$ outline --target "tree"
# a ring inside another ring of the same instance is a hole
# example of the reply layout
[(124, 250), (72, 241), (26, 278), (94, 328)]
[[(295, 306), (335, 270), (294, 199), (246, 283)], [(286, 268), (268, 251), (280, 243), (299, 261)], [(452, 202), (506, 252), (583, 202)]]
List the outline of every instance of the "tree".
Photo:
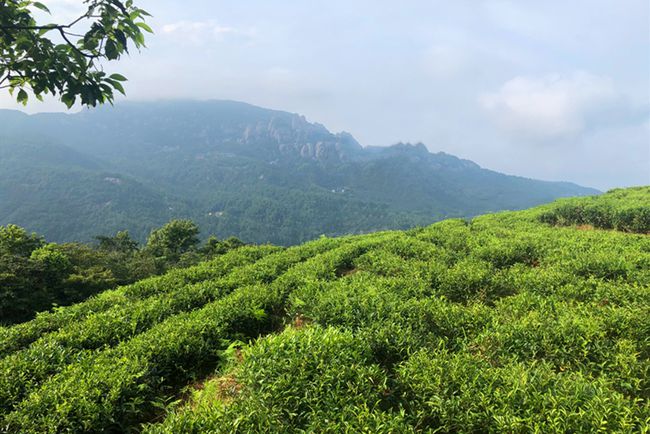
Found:
[(60, 250), (57, 245), (53, 243), (50, 243), (33, 251), (30, 257), (31, 260), (42, 265), (45, 286), (53, 287), (66, 277), (72, 270), (72, 264), (67, 255)]
[(111, 252), (115, 252), (125, 254), (130, 254), (136, 252), (138, 249), (138, 243), (132, 239), (128, 231), (118, 231), (116, 235), (112, 237), (108, 236), (98, 236), (94, 237), (99, 241), (98, 249), (102, 251)]
[(99, 236), (95, 237), (99, 242), (95, 251), (102, 256), (101, 263), (105, 266), (110, 269), (117, 283), (122, 284), (126, 284), (132, 281), (152, 274), (150, 270), (141, 270), (142, 261), (138, 254), (140, 249), (138, 243), (132, 239), (128, 231), (120, 231), (114, 236)]
[(147, 241), (146, 250), (157, 257), (165, 257), (167, 261), (176, 262), (182, 254), (196, 248), (199, 243), (199, 237), (198, 239), (199, 230), (198, 226), (190, 220), (172, 220), (161, 228), (153, 230)]
[(160, 228), (153, 230), (145, 248), (140, 249), (136, 241), (132, 239), (127, 231), (120, 231), (114, 236), (97, 236), (98, 245), (78, 243), (46, 243), (44, 238), (15, 225), (0, 226), (0, 326), (25, 321), (33, 317), (36, 312), (47, 310), (56, 305), (60, 306), (75, 303), (104, 290), (120, 285), (125, 285), (153, 275), (161, 274), (174, 267), (188, 267), (243, 246), (243, 242), (233, 236), (223, 241), (211, 236), (199, 249), (199, 227), (190, 220), (173, 220)]
[(210, 236), (206, 241), (203, 247), (201, 247), (200, 252), (205, 258), (211, 258), (225, 253), (229, 251), (240, 247), (246, 244), (242, 242), (242, 241), (235, 237), (230, 237), (225, 240), (221, 241), (216, 236)]
[[(145, 22), (145, 17), (150, 16), (146, 11), (135, 6), (132, 0), (83, 0), (88, 10), (70, 23), (37, 24), (33, 14), (37, 9), (49, 13), (49, 9), (42, 3), (30, 0), (0, 0), (0, 89), (6, 88), (20, 103), (27, 104), (30, 90), (39, 101), (46, 94), (53, 94), (70, 108), (78, 99), (83, 105), (90, 106), (107, 102), (113, 103), (115, 91), (125, 94), (123, 83), (127, 79), (120, 74), (106, 74), (100, 62), (116, 60), (129, 51), (130, 44), (138, 49), (145, 46), (144, 32), (153, 32)], [(88, 29), (80, 34), (78, 29)]]
[(24, 257), (29, 257), (33, 251), (43, 246), (44, 242), (43, 237), (40, 236), (34, 233), (30, 234), (24, 229), (16, 225), (10, 224), (6, 226), (0, 226), (0, 255), (14, 255)]

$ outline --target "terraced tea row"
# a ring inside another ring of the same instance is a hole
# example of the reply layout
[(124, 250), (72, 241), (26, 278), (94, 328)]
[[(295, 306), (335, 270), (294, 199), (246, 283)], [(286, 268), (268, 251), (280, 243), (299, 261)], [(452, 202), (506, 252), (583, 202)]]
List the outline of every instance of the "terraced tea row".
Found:
[[(554, 204), (526, 211), (487, 215), (469, 221), (449, 220), (425, 228), (334, 239), (324, 238), (288, 250), (265, 247), (234, 251), (209, 264), (100, 295), (108, 300), (118, 294), (115, 305), (95, 300), (45, 315), (24, 326), (27, 339), (16, 339), (0, 365), (0, 401), (4, 409), (0, 426), (9, 433), (145, 431), (149, 433), (286, 432), (644, 432), (650, 424), (650, 239), (647, 235), (572, 226), (558, 227), (539, 221)], [(650, 188), (643, 203), (624, 205), (650, 209)], [(618, 191), (615, 200), (625, 202), (625, 195)]]
[[(250, 267), (249, 271), (240, 276), (245, 283), (237, 288), (232, 293), (191, 312), (173, 316), (115, 347), (92, 353), (87, 353), (64, 368), (58, 375), (54, 375), (17, 407), (16, 411), (6, 417), (10, 427), (17, 426), (21, 430), (33, 429), (36, 423), (42, 429), (58, 420), (57, 429), (64, 429), (69, 420), (84, 420), (83, 425), (73, 425), (73, 429), (110, 429), (116, 420), (123, 424), (136, 418), (146, 418), (160, 399), (164, 399), (170, 385), (182, 384), (209, 367), (213, 369), (218, 361), (218, 351), (233, 340), (250, 338), (277, 326), (275, 310), (281, 305), (282, 290), (298, 278), (303, 279), (332, 278), (357, 250), (376, 242), (371, 238), (356, 242), (351, 241), (340, 247), (334, 248), (345, 239), (332, 240), (324, 239), (282, 252), (282, 256), (271, 255)], [(66, 402), (79, 401), (71, 407), (46, 409), (43, 404), (56, 396), (55, 402), (61, 399), (61, 394), (68, 395)], [(297, 263), (314, 255), (318, 255), (303, 265)], [(282, 276), (276, 283), (271, 283)]]
[(32, 321), (11, 327), (0, 328), (0, 357), (27, 346), (45, 333), (51, 332), (84, 319), (90, 315), (120, 306), (127, 306), (131, 303), (157, 294), (161, 295), (168, 291), (174, 290), (187, 284), (204, 281), (208, 279), (220, 277), (230, 272), (233, 268), (253, 262), (270, 253), (281, 249), (270, 246), (260, 246), (258, 247), (244, 247), (228, 253), (212, 261), (186, 269), (174, 270), (165, 275), (145, 279), (132, 285), (104, 292), (81, 303), (71, 306), (57, 309), (53, 312), (45, 312), (40, 314)]

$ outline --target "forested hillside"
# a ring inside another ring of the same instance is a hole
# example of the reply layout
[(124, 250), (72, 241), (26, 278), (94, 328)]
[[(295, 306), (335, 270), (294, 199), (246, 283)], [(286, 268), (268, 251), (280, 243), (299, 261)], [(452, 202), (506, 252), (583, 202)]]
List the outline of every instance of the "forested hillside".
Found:
[(598, 197), (556, 202), (524, 211), (496, 213), (469, 220), (449, 219), (424, 228), (336, 238), (323, 237), (295, 247), (245, 246), (215, 257), (211, 261), (101, 293), (85, 302), (41, 314), (33, 321), (0, 330), (0, 427), (8, 432), (145, 432), (149, 433), (268, 432), (647, 432), (650, 416), (650, 187), (614, 191)]
[(506, 209), (522, 209), (562, 197), (598, 193), (573, 184), (545, 182), (500, 174), (481, 168), (472, 162), (442, 153), (430, 153), (424, 145), (399, 144), (388, 148), (362, 146), (348, 133), (333, 134), (321, 125), (308, 122), (303, 116), (227, 101), (127, 103), (74, 114), (42, 114), (30, 116), (14, 111), (0, 111), (0, 225), (15, 224), (42, 234), (52, 241), (89, 241), (96, 235), (128, 230), (139, 241), (144, 241), (152, 229), (174, 218), (188, 218), (198, 223), (206, 234), (214, 234), (221, 238), (235, 236), (249, 242), (291, 245), (324, 235), (355, 234), (387, 229), (405, 229), (451, 217), (466, 217)]

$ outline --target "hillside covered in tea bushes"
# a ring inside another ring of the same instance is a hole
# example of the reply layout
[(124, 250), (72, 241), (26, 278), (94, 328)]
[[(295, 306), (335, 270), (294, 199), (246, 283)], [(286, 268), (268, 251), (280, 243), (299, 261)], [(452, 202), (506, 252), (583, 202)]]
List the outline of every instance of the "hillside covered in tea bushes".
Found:
[(295, 247), (241, 246), (204, 263), (101, 293), (84, 302), (38, 315), (33, 321), (0, 329), (0, 432), (98, 432), (197, 433), (222, 432), (647, 432), (650, 418), (650, 187), (616, 190), (598, 197), (566, 200), (523, 211), (486, 215), (470, 220), (446, 220), (424, 228), (337, 238), (323, 237)]

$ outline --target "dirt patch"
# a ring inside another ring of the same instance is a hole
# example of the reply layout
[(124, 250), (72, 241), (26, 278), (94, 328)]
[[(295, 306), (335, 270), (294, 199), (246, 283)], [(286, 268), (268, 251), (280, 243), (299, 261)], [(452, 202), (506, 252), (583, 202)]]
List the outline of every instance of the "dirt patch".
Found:
[(236, 398), (242, 390), (242, 385), (238, 382), (234, 373), (230, 373), (222, 376), (212, 376), (188, 386), (185, 391), (179, 398), (178, 407), (195, 409), (203, 403), (215, 401), (220, 401), (226, 403), (230, 402)]
[(350, 276), (355, 274), (359, 272), (359, 269), (355, 268), (347, 268), (345, 269), (339, 270), (337, 274), (340, 277)]
[(230, 374), (221, 377), (215, 380), (217, 384), (217, 394), (216, 398), (222, 401), (227, 402), (231, 401), (237, 397), (241, 391), (242, 386), (237, 380), (234, 374)]
[(307, 318), (303, 315), (299, 313), (294, 319), (292, 323), (292, 327), (299, 330), (307, 326), (311, 323), (311, 320)]

